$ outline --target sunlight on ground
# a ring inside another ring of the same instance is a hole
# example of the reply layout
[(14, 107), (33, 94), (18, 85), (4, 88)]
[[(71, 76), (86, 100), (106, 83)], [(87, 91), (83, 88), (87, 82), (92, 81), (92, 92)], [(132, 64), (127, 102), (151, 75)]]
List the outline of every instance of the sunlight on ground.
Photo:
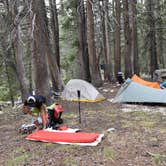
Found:
[(129, 112), (140, 111), (149, 112), (158, 113), (156, 112), (162, 113), (165, 117), (166, 115), (166, 108), (164, 107), (155, 107), (157, 108), (149, 106), (137, 105), (133, 105), (133, 104), (131, 105), (127, 104), (123, 104), (122, 107), (121, 111), (122, 110), (124, 112)]

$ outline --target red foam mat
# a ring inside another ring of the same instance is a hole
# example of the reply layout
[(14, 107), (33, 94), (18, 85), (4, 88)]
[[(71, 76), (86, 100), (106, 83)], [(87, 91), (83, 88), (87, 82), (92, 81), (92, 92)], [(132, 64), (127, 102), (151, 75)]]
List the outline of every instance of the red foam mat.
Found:
[(40, 131), (37, 131), (29, 135), (28, 135), (26, 139), (31, 140), (41, 141), (46, 142), (55, 142), (53, 143), (60, 142), (77, 143), (90, 143), (95, 141), (99, 136), (99, 134), (95, 133), (89, 133), (83, 132), (73, 133), (57, 132), (48, 131), (42, 130), (38, 130)]

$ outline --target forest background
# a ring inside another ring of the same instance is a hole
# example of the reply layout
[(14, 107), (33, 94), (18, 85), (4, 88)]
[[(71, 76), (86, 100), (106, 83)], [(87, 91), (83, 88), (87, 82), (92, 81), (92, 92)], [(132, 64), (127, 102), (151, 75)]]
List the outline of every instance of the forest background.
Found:
[(11, 100), (12, 104), (19, 99), (24, 100), (34, 89), (37, 94), (41, 94), (47, 97), (49, 104), (50, 100), (50, 91), (61, 91), (68, 80), (75, 78), (83, 79), (90, 82), (96, 87), (100, 87), (104, 81), (115, 82), (118, 72), (122, 71), (126, 78), (130, 77), (134, 74), (150, 76), (153, 80), (153, 74), (156, 69), (166, 68), (166, 48), (164, 47), (166, 43), (166, 19), (165, 15), (166, 11), (166, 0), (71, 0), (46, 0), (0, 0), (0, 78), (0, 100)]

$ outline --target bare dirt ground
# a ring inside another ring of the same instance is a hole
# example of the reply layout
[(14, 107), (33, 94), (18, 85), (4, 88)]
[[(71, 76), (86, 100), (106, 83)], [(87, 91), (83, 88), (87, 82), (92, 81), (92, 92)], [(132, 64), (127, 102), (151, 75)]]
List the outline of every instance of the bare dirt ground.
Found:
[[(58, 101), (63, 105), (65, 112), (63, 115), (64, 124), (72, 128), (79, 128), (83, 131), (88, 132), (104, 133), (104, 137), (99, 145), (94, 147), (70, 145), (64, 145), (51, 143), (35, 142), (26, 140), (26, 134), (20, 134), (18, 131), (19, 127), (23, 124), (31, 123), (31, 117), (22, 113), (20, 108), (6, 108), (2, 111), (0, 111), (0, 166), (79, 166), (166, 166), (166, 107), (156, 106), (129, 105), (121, 104), (114, 104), (110, 102), (119, 88), (114, 85), (106, 83), (103, 87), (99, 89), (103, 95), (108, 99), (99, 103), (81, 103), (82, 122), (80, 125), (78, 121), (78, 103), (64, 102)], [(111, 133), (106, 130), (110, 128), (115, 128), (115, 132)]]

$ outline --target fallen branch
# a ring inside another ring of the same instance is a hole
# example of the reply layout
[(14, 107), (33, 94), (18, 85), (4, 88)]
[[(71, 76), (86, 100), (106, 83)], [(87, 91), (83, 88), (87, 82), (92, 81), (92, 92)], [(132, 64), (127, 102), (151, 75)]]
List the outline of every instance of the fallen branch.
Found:
[(166, 155), (156, 154), (152, 153), (147, 151), (146, 153), (151, 156), (156, 157), (154, 156), (159, 156), (163, 158), (166, 158)]

